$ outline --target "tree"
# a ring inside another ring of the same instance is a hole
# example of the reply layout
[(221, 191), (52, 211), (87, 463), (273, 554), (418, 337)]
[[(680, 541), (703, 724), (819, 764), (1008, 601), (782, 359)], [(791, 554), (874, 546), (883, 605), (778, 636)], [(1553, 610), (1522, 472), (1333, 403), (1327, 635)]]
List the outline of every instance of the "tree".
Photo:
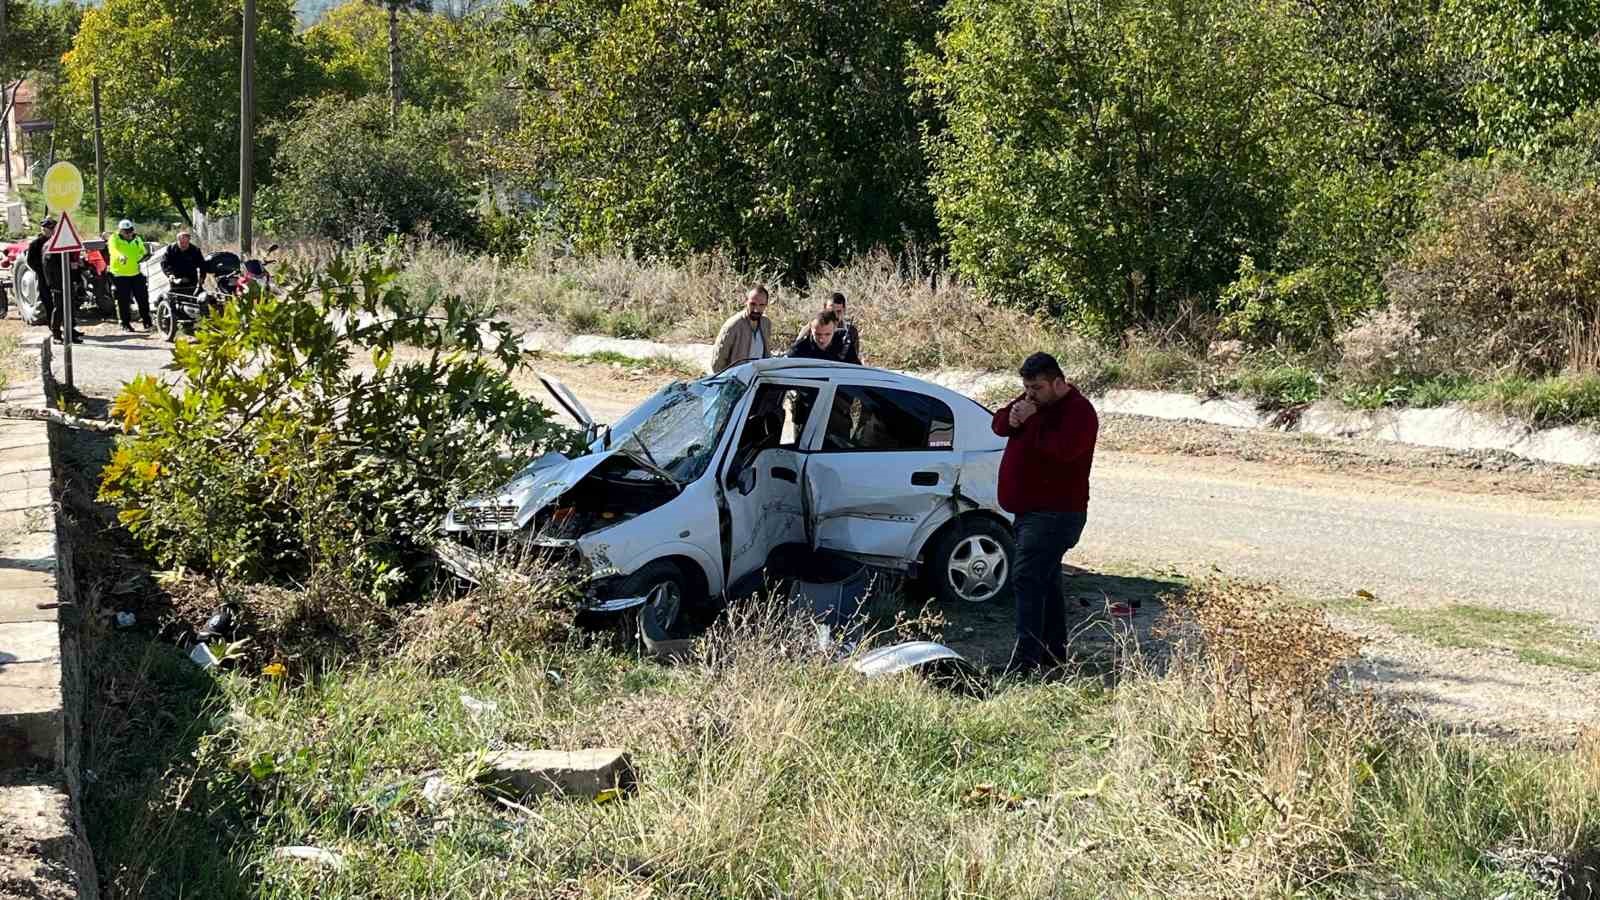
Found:
[(931, 185), (952, 258), (983, 290), (1012, 304), (1060, 315), (1102, 334), (1171, 316), (1190, 298), (1208, 302), (1233, 278), (1242, 255), (1269, 252), (1280, 222), (1285, 174), (1271, 166), (1269, 150), (1286, 123), (1281, 66), (1260, 6), (1252, 0), (1023, 0), (1007, 4), (954, 0), (946, 9), (939, 56), (922, 58), (922, 83), (944, 113), (949, 128), (928, 137), (935, 168)]
[(390, 126), (376, 95), (351, 100), (329, 95), (304, 106), (299, 117), (278, 127), (277, 183), (263, 196), (263, 208), (280, 230), (348, 243), (379, 241), (391, 233), (417, 234), (423, 232), (458, 241), (475, 241), (478, 226), (470, 210), (478, 192), (462, 147), (460, 118), (448, 112), (425, 112), (408, 104)]
[[(164, 194), (186, 220), (191, 205), (202, 212), (237, 190), (238, 174), (241, 7), (237, 0), (108, 0), (87, 12), (66, 62), (70, 102), (82, 111), (90, 108), (90, 79), (101, 76), (103, 132), (107, 167), (112, 176)], [(291, 109), (294, 102), (317, 86), (315, 69), (308, 64), (289, 0), (258, 0), (256, 91), (258, 109), (268, 112)], [(268, 159), (270, 147), (258, 147), (256, 159)]]
[(603, 2), (541, 2), (515, 19), (520, 49), (532, 62), (520, 71), (523, 87), (544, 92), (542, 99), (528, 104), (522, 130), (498, 160), (551, 202), (564, 224), (588, 246), (621, 245), (643, 252), (681, 253), (723, 246), (752, 263), (799, 272), (870, 246), (928, 237), (933, 233), (925, 160), (917, 138), (927, 109), (914, 100), (905, 79), (911, 47), (931, 47), (937, 24), (935, 0), (640, 0), (616, 7)]
[[(45, 0), (0, 0), (0, 47), (6, 48), (0, 55), (0, 128), (8, 121), (16, 102), (17, 91), (26, 78), (42, 74), (53, 76), (60, 72), (62, 54), (66, 52), (78, 27), (81, 11), (76, 3)], [(4, 166), (7, 188), (11, 187), (13, 177), (9, 163), (10, 136), (7, 128), (3, 147), (0, 151), (0, 166)]]
[[(397, 17), (397, 42), (409, 60), (405, 68), (402, 100), (428, 110), (458, 108), (468, 95), (469, 68), (486, 42), (481, 20), (455, 20), (438, 14)], [(323, 70), (327, 85), (351, 98), (388, 91), (392, 106), (398, 86), (391, 83), (389, 61), (388, 12), (365, 0), (352, 0), (332, 9), (303, 35), (310, 55)]]

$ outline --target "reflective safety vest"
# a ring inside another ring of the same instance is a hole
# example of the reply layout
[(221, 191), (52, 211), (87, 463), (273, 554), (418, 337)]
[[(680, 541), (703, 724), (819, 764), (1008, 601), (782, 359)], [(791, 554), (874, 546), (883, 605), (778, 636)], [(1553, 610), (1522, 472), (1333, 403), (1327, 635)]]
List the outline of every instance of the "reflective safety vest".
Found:
[(109, 268), (112, 276), (131, 276), (141, 274), (140, 263), (147, 255), (148, 251), (142, 238), (137, 236), (130, 240), (124, 240), (118, 232), (109, 236), (108, 245), (110, 256)]

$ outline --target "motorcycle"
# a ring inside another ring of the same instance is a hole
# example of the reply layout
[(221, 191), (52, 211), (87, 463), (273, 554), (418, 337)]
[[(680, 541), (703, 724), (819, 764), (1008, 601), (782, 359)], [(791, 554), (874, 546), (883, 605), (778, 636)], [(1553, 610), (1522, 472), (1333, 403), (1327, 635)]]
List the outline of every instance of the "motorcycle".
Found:
[[(200, 273), (200, 280), (187, 291), (164, 287), (157, 299), (154, 317), (157, 330), (168, 342), (174, 341), (180, 328), (191, 331), (200, 319), (222, 307), (228, 298), (243, 295), (252, 283), (259, 282), (266, 291), (271, 289), (270, 276), (266, 267), (275, 260), (257, 258), (241, 259), (239, 255), (229, 251), (215, 251), (206, 257)], [(209, 291), (204, 287), (206, 275), (211, 275), (215, 288)], [(279, 247), (273, 243), (265, 252), (270, 255)]]

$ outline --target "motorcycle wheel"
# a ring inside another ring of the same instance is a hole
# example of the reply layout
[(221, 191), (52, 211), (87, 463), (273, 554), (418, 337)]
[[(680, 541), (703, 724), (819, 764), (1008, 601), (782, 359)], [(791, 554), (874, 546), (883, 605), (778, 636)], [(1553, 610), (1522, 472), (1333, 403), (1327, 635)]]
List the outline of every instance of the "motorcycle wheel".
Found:
[(179, 325), (174, 305), (169, 297), (163, 296), (157, 303), (155, 314), (155, 324), (158, 331), (167, 342), (174, 342)]

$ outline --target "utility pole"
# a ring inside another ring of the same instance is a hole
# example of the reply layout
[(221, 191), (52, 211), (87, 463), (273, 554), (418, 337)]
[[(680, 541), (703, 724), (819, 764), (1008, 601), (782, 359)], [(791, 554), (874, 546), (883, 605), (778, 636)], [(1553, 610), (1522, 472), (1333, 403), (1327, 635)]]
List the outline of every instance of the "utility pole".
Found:
[(98, 76), (92, 78), (93, 117), (97, 196), (97, 225), (96, 234), (106, 234), (105, 207), (105, 183), (102, 147), (100, 84)]
[(240, 204), (239, 215), (241, 255), (247, 257), (251, 251), (252, 237), (251, 220), (253, 197), (253, 131), (255, 42), (256, 20), (255, 0), (244, 0), (241, 70), (240, 184)]

